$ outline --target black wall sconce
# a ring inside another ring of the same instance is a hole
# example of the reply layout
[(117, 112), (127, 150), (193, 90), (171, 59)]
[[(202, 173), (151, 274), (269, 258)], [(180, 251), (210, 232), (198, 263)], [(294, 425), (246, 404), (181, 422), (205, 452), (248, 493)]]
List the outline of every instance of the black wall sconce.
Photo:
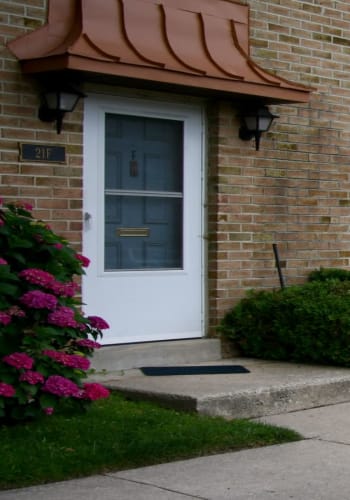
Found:
[(268, 131), (271, 126), (274, 119), (279, 117), (277, 115), (273, 115), (266, 106), (262, 106), (252, 110), (244, 111), (241, 114), (241, 120), (242, 124), (239, 130), (239, 138), (243, 140), (249, 140), (255, 137), (255, 142), (257, 152), (259, 149), (261, 134), (264, 132)]
[(46, 122), (51, 122), (56, 121), (56, 128), (57, 134), (61, 134), (63, 118), (66, 112), (72, 112), (75, 108), (80, 98), (86, 97), (84, 93), (68, 85), (63, 85), (56, 88), (52, 88), (42, 93), (42, 103), (39, 109), (39, 120)]

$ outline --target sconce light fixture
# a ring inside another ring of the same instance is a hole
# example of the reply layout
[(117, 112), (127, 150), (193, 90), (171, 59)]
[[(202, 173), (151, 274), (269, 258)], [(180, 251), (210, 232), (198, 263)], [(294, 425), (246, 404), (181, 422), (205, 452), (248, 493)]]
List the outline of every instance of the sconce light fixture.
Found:
[(84, 93), (68, 85), (63, 85), (44, 91), (42, 95), (42, 103), (39, 109), (39, 120), (46, 122), (51, 122), (56, 121), (56, 126), (57, 134), (61, 134), (63, 118), (66, 112), (72, 112), (75, 108), (80, 98), (86, 97)]
[(274, 119), (279, 117), (277, 115), (273, 115), (266, 106), (262, 106), (252, 110), (243, 111), (241, 114), (241, 120), (242, 124), (239, 130), (239, 138), (243, 140), (249, 140), (255, 137), (255, 143), (257, 152), (259, 149), (261, 134), (269, 130)]

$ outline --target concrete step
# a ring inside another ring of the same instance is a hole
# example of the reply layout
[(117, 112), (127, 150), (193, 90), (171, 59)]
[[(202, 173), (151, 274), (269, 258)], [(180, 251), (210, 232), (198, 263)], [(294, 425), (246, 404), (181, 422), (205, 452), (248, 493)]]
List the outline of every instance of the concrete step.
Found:
[(99, 381), (131, 398), (155, 401), (165, 406), (181, 410), (192, 411), (211, 416), (221, 416), (227, 418), (254, 418), (291, 412), (350, 401), (350, 369), (343, 368), (283, 363), (242, 358), (199, 364), (237, 364), (245, 366), (251, 372), (243, 374), (172, 376), (144, 376), (140, 370), (131, 370), (121, 374), (110, 372), (99, 378)]
[(197, 339), (131, 344), (108, 346), (102, 348), (95, 352), (92, 362), (92, 368), (98, 371), (106, 370), (110, 371), (127, 370), (147, 365), (158, 366), (166, 364), (197, 363), (209, 361), (216, 361), (221, 359), (221, 343), (219, 339), (209, 338)]

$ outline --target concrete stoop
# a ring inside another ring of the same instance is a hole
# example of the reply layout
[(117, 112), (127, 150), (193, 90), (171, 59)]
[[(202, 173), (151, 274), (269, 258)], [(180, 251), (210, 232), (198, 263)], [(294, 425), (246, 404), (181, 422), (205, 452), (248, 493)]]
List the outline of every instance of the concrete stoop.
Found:
[(227, 418), (256, 418), (266, 416), (292, 412), (346, 402), (350, 402), (350, 375), (348, 381), (341, 378), (337, 380), (321, 381), (317, 383), (308, 383), (277, 387), (272, 387), (257, 391), (244, 391), (240, 393), (225, 395), (212, 396), (201, 398), (196, 401), (196, 412), (211, 416), (221, 416)]
[(200, 339), (181, 340), (117, 345), (103, 347), (95, 352), (92, 362), (92, 368), (98, 371), (115, 371), (128, 370), (148, 365), (159, 366), (166, 364), (193, 363), (221, 360), (221, 343), (219, 339), (215, 338), (204, 338)]
[(221, 416), (225, 418), (255, 418), (346, 402), (350, 402), (350, 369), (274, 362), (240, 358), (216, 362), (212, 361), (203, 364), (236, 364), (243, 365), (250, 370), (248, 374), (168, 376), (146, 376), (138, 369), (126, 371), (122, 374), (106, 373), (98, 379), (107, 386), (133, 399), (149, 400), (157, 402), (165, 406), (181, 410), (192, 411), (211, 416)]

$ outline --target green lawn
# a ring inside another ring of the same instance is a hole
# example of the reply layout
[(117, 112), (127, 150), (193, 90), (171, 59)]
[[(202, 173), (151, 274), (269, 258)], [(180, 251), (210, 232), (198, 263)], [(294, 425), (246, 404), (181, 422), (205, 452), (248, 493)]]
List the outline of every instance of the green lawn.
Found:
[(298, 440), (300, 436), (293, 431), (245, 420), (227, 421), (223, 419), (207, 417), (165, 409), (149, 403), (128, 401), (115, 393), (108, 399), (95, 402), (85, 414), (73, 415), (67, 411), (50, 417), (46, 417), (37, 422), (0, 427), (0, 490), (62, 480), (90, 475), (108, 471), (114, 471), (245, 448), (257, 447)]

